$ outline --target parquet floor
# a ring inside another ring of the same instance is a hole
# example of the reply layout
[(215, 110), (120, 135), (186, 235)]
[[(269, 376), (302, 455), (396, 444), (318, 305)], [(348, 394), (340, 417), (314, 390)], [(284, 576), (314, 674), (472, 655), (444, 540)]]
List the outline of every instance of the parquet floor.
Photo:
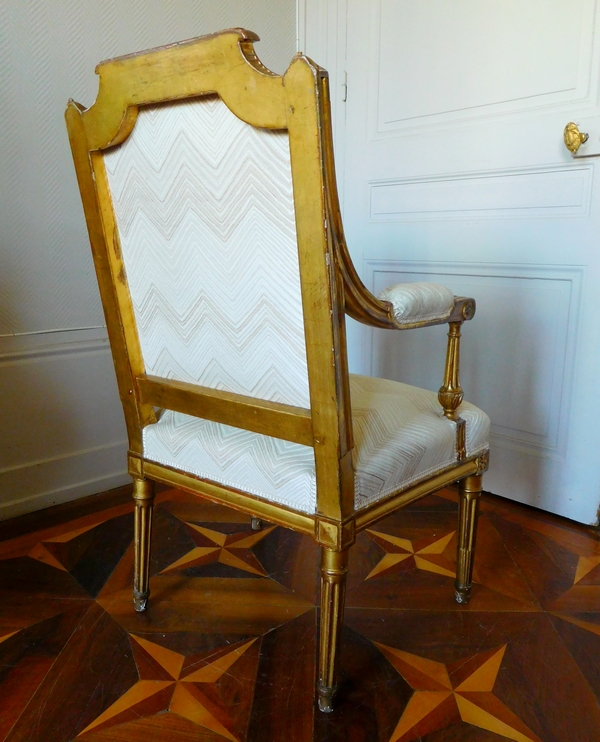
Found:
[(334, 714), (314, 712), (314, 684), (317, 587), (317, 551), (310, 539), (268, 525), (254, 533), (246, 517), (171, 489), (159, 494), (155, 521), (150, 609), (145, 614), (135, 614), (131, 600), (132, 564), (132, 509), (129, 502), (0, 541), (0, 739), (9, 741), (156, 742), (325, 742), (485, 742), (598, 742), (600, 735), (600, 540), (593, 530), (492, 497), (483, 499), (473, 595), (468, 607), (458, 607), (453, 598), (456, 503), (452, 492), (442, 492), (386, 519), (360, 535), (352, 553), (342, 654), (343, 685)]

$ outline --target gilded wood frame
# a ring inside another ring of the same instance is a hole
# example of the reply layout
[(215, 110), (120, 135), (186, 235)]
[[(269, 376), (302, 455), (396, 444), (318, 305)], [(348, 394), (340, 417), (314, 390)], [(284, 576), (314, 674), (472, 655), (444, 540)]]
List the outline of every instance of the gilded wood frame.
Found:
[[(324, 547), (322, 569), (323, 583), (322, 626), (319, 685), (321, 710), (330, 710), (342, 613), (347, 551), (359, 531), (398, 508), (460, 479), (467, 482), (463, 489), (470, 504), (464, 511), (461, 547), (465, 559), (456, 588), (468, 597), (474, 540), (473, 520), (487, 458), (483, 455), (466, 461), (464, 455), (450, 468), (355, 513), (354, 506), (354, 474), (351, 457), (353, 445), (344, 313), (379, 328), (407, 329), (439, 322), (419, 322), (401, 326), (394, 320), (392, 304), (376, 299), (359, 280), (346, 247), (336, 189), (327, 73), (303, 55), (296, 55), (283, 77), (266, 70), (253, 50), (256, 35), (241, 28), (103, 62), (97, 68), (100, 80), (98, 99), (88, 110), (70, 100), (65, 115), (97, 273), (129, 439), (129, 472), (133, 476), (136, 505), (135, 584), (136, 607), (143, 610), (148, 594), (148, 567), (153, 481), (163, 482), (312, 536)], [(146, 375), (103, 159), (103, 150), (123, 142), (133, 130), (140, 106), (217, 93), (234, 114), (253, 127), (287, 130), (289, 135), (311, 409), (300, 408)], [(142, 429), (156, 421), (154, 407), (161, 407), (307, 445), (314, 448), (317, 483), (317, 512), (309, 515), (144, 459)], [(451, 324), (451, 339), (440, 401), (450, 419), (463, 396), (458, 381), (458, 343), (460, 324), (474, 315), (474, 300), (458, 296), (444, 321)]]
[[(120, 393), (128, 423), (131, 456), (142, 457), (142, 428), (154, 421), (154, 404), (313, 446), (317, 470), (319, 514), (334, 521), (349, 518), (353, 511), (353, 475), (350, 463), (351, 436), (346, 375), (339, 374), (343, 321), (339, 306), (333, 256), (327, 238), (319, 117), (321, 91), (316, 79), (322, 70), (298, 54), (283, 77), (272, 74), (259, 62), (252, 48), (256, 35), (238, 28), (227, 32), (105, 62), (97, 67), (101, 85), (96, 102), (87, 110), (70, 101), (66, 116), (114, 357)], [(289, 130), (311, 406), (310, 411), (146, 376), (134, 319), (101, 150), (124, 141), (134, 127), (139, 106), (216, 93), (239, 118), (256, 127)]]

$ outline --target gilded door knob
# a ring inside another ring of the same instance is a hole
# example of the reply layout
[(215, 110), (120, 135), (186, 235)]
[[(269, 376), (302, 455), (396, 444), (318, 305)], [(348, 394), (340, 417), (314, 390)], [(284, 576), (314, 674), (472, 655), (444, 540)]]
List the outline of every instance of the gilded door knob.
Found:
[(565, 127), (563, 136), (565, 145), (568, 150), (574, 154), (577, 152), (581, 145), (585, 143), (589, 138), (588, 134), (579, 131), (577, 124), (570, 122)]

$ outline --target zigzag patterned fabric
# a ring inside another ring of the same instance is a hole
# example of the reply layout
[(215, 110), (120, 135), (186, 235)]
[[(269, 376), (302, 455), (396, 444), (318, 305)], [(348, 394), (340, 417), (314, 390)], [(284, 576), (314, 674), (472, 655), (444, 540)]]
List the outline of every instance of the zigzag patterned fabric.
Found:
[[(456, 425), (444, 417), (435, 393), (389, 380), (350, 375), (355, 445), (353, 461), (356, 473), (355, 507), (360, 509), (456, 463)], [(313, 448), (169, 411), (164, 413), (157, 423), (144, 428), (144, 454), (146, 458), (222, 484), (230, 486), (307, 513), (316, 512), (316, 480)], [(466, 422), (467, 456), (475, 456), (488, 448), (489, 418), (475, 406), (464, 402), (457, 411)]]
[(214, 96), (141, 109), (133, 132), (124, 143), (106, 152), (104, 158), (145, 366), (147, 373), (306, 408), (310, 407), (288, 136), (287, 132), (256, 129), (237, 118), (218, 97)]

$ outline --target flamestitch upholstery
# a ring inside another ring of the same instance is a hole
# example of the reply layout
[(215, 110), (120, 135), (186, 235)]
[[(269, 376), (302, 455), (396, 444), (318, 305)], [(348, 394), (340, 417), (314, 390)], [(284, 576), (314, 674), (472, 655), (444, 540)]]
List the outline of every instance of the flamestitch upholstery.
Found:
[[(359, 510), (401, 488), (406, 487), (456, 463), (456, 426), (444, 417), (435, 393), (389, 380), (350, 375), (355, 445), (354, 462), (356, 474), (355, 506)], [(316, 508), (316, 482), (313, 450), (308, 447), (173, 412), (166, 411), (157, 423), (144, 428), (144, 454), (146, 458), (208, 479), (250, 492), (258, 496), (307, 513), (314, 513)], [(477, 455), (488, 447), (489, 419), (482, 411), (464, 401), (457, 411), (466, 422), (466, 447), (468, 456)]]
[(219, 98), (213, 96), (141, 109), (131, 136), (122, 144), (106, 152), (104, 158), (146, 371), (151, 374), (306, 408), (310, 407), (288, 137), (288, 133), (255, 128), (238, 119)]
[(398, 324), (409, 324), (414, 322), (439, 320), (447, 318), (450, 314), (454, 305), (454, 293), (444, 285), (426, 282), (416, 282), (414, 283), (401, 283), (386, 288), (379, 295), (379, 300), (388, 301), (393, 305), (394, 317)]

